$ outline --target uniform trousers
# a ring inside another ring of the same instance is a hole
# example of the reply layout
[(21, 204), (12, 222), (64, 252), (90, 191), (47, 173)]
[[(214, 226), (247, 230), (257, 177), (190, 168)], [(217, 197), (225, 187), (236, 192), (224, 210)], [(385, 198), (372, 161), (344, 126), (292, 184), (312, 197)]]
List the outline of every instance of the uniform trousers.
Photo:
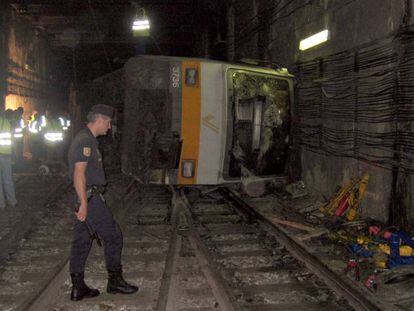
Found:
[[(123, 244), (123, 240), (122, 233), (118, 225), (115, 221), (111, 212), (99, 195), (93, 195), (88, 203), (88, 207), (87, 220), (89, 223), (98, 234), (103, 243), (106, 266), (107, 270), (118, 270), (121, 266), (121, 256)], [(73, 233), (73, 239), (70, 257), (70, 273), (83, 273), (84, 271), (86, 262), (92, 245), (92, 241), (86, 224), (76, 219), (75, 221)]]
[(13, 181), (12, 176), (12, 168), (11, 170), (12, 163), (11, 156), (7, 155), (0, 155), (0, 209), (5, 208), (7, 202), (9, 206), (13, 207), (16, 206), (17, 202), (15, 194), (15, 190)]

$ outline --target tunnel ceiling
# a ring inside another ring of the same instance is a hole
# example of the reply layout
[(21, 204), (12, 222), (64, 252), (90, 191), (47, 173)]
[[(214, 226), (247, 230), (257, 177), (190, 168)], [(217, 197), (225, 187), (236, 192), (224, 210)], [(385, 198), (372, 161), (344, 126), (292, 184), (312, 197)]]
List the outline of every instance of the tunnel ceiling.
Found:
[[(29, 20), (33, 26), (41, 33), (45, 33), (48, 37), (54, 53), (58, 57), (59, 62), (64, 61), (63, 67), (71, 68), (75, 59), (78, 79), (89, 80), (121, 67), (132, 56), (138, 54), (157, 54), (181, 56), (198, 56), (196, 49), (201, 46), (202, 30), (209, 24), (217, 24), (216, 20), (220, 10), (219, 6), (226, 1), (204, 0), (152, 0), (141, 1), (119, 0), (10, 0), (11, 5), (19, 16)], [(131, 24), (139, 8), (143, 6), (151, 23), (151, 37), (147, 38), (144, 49), (142, 39), (133, 38)]]

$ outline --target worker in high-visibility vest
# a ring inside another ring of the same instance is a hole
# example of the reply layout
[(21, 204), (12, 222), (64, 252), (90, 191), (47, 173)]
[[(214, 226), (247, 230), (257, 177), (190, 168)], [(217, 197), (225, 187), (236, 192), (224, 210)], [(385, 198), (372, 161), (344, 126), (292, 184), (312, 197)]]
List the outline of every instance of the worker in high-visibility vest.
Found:
[(63, 131), (67, 131), (69, 129), (70, 125), (70, 120), (62, 116), (58, 118)]
[(61, 112), (59, 117), (58, 119), (60, 122), (61, 127), (63, 131), (63, 141), (62, 146), (63, 154), (67, 154), (70, 142), (70, 130), (71, 122), (67, 116), (68, 114), (65, 112)]
[(33, 134), (37, 134), (41, 132), (42, 128), (46, 126), (47, 122), (46, 123), (46, 118), (45, 116), (38, 113), (36, 113), (32, 118), (29, 123), (28, 128), (29, 132)]
[(14, 125), (14, 135), (13, 135), (15, 139), (19, 139), (23, 138), (23, 131), (25, 128), (25, 123), (23, 117), (23, 113), (24, 111), (22, 107), (19, 107), (14, 113), (15, 124)]
[(63, 131), (60, 120), (56, 117), (54, 113), (50, 111), (48, 111), (46, 126), (43, 130), (43, 136), (45, 145), (47, 149), (47, 161), (58, 162), (63, 160), (62, 148), (63, 138)]
[(4, 209), (6, 206), (6, 202), (9, 207), (15, 207), (17, 203), (14, 185), (12, 177), (12, 168), (11, 170), (12, 162), (12, 128), (9, 121), (6, 117), (3, 111), (0, 111), (0, 209)]
[(45, 116), (41, 114), (36, 112), (33, 117), (28, 126), (29, 138), (29, 142), (30, 150), (32, 154), (33, 160), (38, 161), (43, 155), (44, 143), (42, 135), (43, 131), (44, 126), (45, 128), (47, 123)]
[(15, 159), (15, 168), (18, 169), (22, 169), (23, 161), (23, 143), (25, 124), (23, 117), (23, 115), (24, 111), (22, 107), (18, 107), (13, 113), (13, 120), (11, 124), (13, 129), (13, 149), (12, 147), (14, 157)]
[(63, 141), (63, 129), (61, 125), (59, 120), (54, 118), (50, 118), (52, 119), (49, 119), (45, 128), (44, 129), (44, 134), (43, 134), (45, 141), (45, 143), (50, 145), (51, 144), (59, 143)]

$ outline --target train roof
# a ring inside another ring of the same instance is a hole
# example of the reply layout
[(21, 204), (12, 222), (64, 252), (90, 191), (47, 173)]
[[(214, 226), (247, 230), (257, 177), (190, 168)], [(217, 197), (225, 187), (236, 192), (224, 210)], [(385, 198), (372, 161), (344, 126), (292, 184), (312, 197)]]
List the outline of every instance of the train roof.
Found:
[(290, 74), (286, 68), (280, 68), (278, 69), (254, 65), (246, 63), (225, 62), (225, 61), (214, 60), (202, 58), (180, 57), (175, 56), (153, 55), (138, 55), (133, 57), (127, 62), (125, 66), (129, 66), (128, 65), (132, 59), (137, 59), (142, 58), (146, 59), (168, 61), (166, 62), (175, 61), (200, 61), (198, 62), (217, 64), (226, 65), (233, 68), (248, 69), (257, 71), (258, 70), (262, 72), (274, 74), (279, 75), (286, 77), (295, 77), (291, 74)]

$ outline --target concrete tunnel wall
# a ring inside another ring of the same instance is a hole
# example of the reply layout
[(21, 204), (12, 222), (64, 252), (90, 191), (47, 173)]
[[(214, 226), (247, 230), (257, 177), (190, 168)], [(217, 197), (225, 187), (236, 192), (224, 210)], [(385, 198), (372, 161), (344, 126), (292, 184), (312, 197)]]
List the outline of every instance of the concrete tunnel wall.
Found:
[(0, 103), (1, 109), (5, 108), (14, 110), (18, 107), (23, 107), (25, 111), (25, 116), (29, 117), (33, 111), (58, 104), (62, 103), (62, 96), (58, 95), (54, 89), (56, 82), (50, 79), (52, 73), (51, 64), (52, 56), (47, 36), (41, 29), (36, 30), (31, 24), (27, 17), (20, 17), (11, 7), (9, 1), (0, 1)]
[[(238, 0), (233, 2), (230, 26), (233, 22), (235, 27), (228, 30), (229, 44), (234, 39), (234, 59), (249, 58), (263, 58), (283, 65), (296, 74), (300, 64), (320, 58), (325, 58), (352, 49), (357, 50), (363, 46), (368, 46), (379, 40), (385, 39), (395, 33), (403, 22), (405, 15), (411, 16), (412, 0), (366, 0), (362, 1), (348, 0), (293, 1), (289, 0), (276, 1), (270, 0)], [(384, 221), (388, 220), (391, 195), (392, 171), (368, 162), (353, 158), (318, 154), (299, 144), (302, 178), (311, 192), (319, 196), (321, 200), (329, 198), (334, 194), (336, 188), (365, 171), (369, 171), (370, 177), (366, 195), (361, 206), (362, 215)], [(298, 47), (301, 40), (324, 29), (330, 29), (330, 41), (306, 51), (300, 51)], [(405, 198), (410, 220), (414, 216), (411, 190)], [(341, 124), (325, 120), (328, 126), (338, 129), (343, 129), (354, 124)], [(381, 131), (388, 126), (383, 124), (375, 125), (364, 125), (371, 131)], [(412, 177), (409, 175), (407, 184), (412, 185)], [(295, 113), (300, 116), (301, 112), (295, 106)], [(301, 102), (301, 97), (297, 96), (297, 101)]]

